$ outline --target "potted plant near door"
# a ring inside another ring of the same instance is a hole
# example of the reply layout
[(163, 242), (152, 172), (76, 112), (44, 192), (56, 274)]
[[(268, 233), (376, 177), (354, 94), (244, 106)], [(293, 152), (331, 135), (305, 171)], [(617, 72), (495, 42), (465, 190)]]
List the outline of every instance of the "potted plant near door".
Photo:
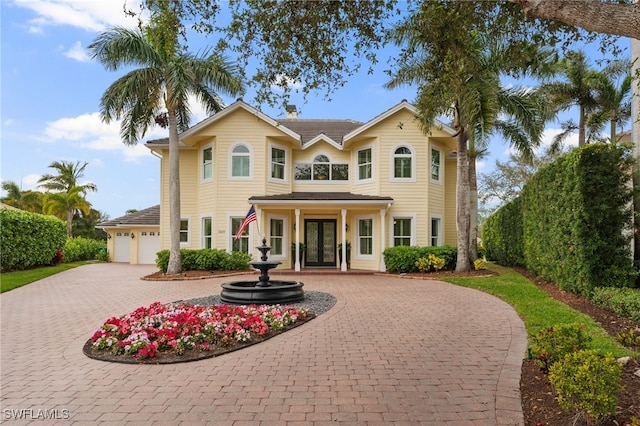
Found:
[[(347, 268), (350, 268), (350, 257), (351, 245), (349, 241), (347, 241), (346, 244), (346, 258)], [(337, 246), (338, 255), (339, 259), (339, 265), (343, 264), (342, 263), (342, 243), (339, 243)]]
[[(299, 259), (301, 266), (303, 263), (306, 249), (306, 245), (303, 243), (299, 243)], [(295, 261), (296, 249), (296, 244), (294, 241), (291, 246), (291, 254), (292, 252), (291, 259)]]

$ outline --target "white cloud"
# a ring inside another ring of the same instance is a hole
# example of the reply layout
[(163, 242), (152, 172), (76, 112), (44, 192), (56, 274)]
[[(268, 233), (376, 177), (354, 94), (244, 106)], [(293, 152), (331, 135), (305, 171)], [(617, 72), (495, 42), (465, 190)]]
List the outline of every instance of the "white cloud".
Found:
[[(42, 33), (45, 26), (64, 25), (76, 27), (91, 32), (97, 32), (102, 31), (108, 27), (121, 25), (131, 27), (136, 24), (136, 19), (125, 15), (123, 8), (124, 2), (115, 0), (101, 1), (75, 0), (14, 0), (15, 5), (29, 9), (38, 15), (29, 21), (29, 32), (35, 34)], [(138, 11), (140, 0), (126, 0), (126, 8)]]
[(90, 62), (90, 59), (87, 53), (86, 49), (83, 48), (81, 42), (77, 41), (72, 48), (71, 48), (64, 53), (64, 56), (76, 60), (80, 62)]
[[(553, 141), (553, 138), (563, 132), (563, 129), (557, 128), (548, 128), (543, 132), (541, 147), (547, 147), (551, 145)], [(564, 140), (563, 145), (565, 147), (574, 147), (578, 146), (578, 132), (573, 132)]]
[(36, 190), (38, 186), (38, 181), (41, 177), (41, 175), (37, 174), (30, 174), (26, 175), (21, 178), (21, 182), (17, 182), (20, 186), (23, 191), (30, 190)]
[(287, 76), (283, 74), (278, 74), (275, 78), (276, 81), (273, 82), (271, 86), (272, 90), (282, 92), (282, 82), (291, 90), (299, 91), (304, 87), (303, 83), (299, 81)]

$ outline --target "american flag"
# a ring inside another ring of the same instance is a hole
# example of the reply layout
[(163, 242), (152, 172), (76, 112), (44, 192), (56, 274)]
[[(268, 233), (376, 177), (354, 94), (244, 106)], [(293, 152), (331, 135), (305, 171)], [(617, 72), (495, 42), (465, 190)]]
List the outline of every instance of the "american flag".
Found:
[(241, 224), (235, 236), (235, 240), (238, 240), (241, 236), (244, 229), (252, 222), (257, 220), (256, 214), (253, 204), (250, 209)]

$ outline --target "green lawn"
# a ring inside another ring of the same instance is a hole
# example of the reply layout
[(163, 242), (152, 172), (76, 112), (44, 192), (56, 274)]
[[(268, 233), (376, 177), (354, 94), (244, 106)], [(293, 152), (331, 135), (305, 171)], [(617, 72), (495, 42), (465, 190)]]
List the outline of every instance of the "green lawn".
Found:
[(587, 331), (593, 338), (591, 347), (603, 354), (610, 352), (616, 357), (629, 356), (640, 357), (640, 353), (631, 351), (623, 347), (591, 318), (555, 300), (524, 277), (511, 269), (492, 264), (487, 264), (488, 269), (498, 272), (498, 276), (463, 278), (437, 278), (461, 286), (477, 289), (496, 296), (513, 306), (516, 311), (523, 320), (530, 338), (542, 330), (555, 325), (571, 323), (580, 323), (585, 324)]
[(83, 261), (81, 262), (77, 262), (63, 263), (59, 265), (21, 271), (2, 273), (0, 276), (0, 293), (8, 291), (47, 277), (63, 271), (93, 262)]

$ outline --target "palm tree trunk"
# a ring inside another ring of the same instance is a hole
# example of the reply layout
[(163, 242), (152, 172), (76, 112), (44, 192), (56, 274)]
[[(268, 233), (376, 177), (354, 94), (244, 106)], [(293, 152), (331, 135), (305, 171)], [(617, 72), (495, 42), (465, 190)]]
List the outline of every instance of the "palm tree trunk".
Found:
[(177, 126), (177, 120), (175, 110), (171, 109), (168, 111), (169, 133), (169, 217), (170, 241), (169, 260), (167, 270), (167, 274), (177, 274), (181, 272), (180, 235), (180, 223), (181, 219), (180, 208), (180, 183), (179, 160), (179, 142)]
[(586, 142), (586, 133), (585, 129), (586, 125), (586, 114), (584, 108), (581, 106), (579, 109), (579, 145), (577, 146), (584, 146)]
[(613, 143), (617, 143), (616, 130), (616, 121), (614, 116), (610, 121), (610, 143), (615, 144)]
[(67, 221), (66, 225), (67, 231), (67, 236), (68, 238), (72, 238), (73, 234), (72, 228), (72, 224), (74, 209), (72, 208), (67, 208)]
[(470, 224), (469, 207), (469, 169), (467, 151), (467, 131), (461, 127), (458, 135), (457, 146), (457, 167), (456, 200), (457, 204), (456, 211), (457, 237), (457, 256), (456, 271), (461, 272), (466, 272), (470, 270), (469, 253), (469, 229)]
[(468, 155), (469, 179), (469, 216), (470, 220), (469, 243), (469, 263), (475, 261), (478, 257), (477, 240), (478, 242), (478, 193), (477, 182), (476, 159), (476, 155)]

